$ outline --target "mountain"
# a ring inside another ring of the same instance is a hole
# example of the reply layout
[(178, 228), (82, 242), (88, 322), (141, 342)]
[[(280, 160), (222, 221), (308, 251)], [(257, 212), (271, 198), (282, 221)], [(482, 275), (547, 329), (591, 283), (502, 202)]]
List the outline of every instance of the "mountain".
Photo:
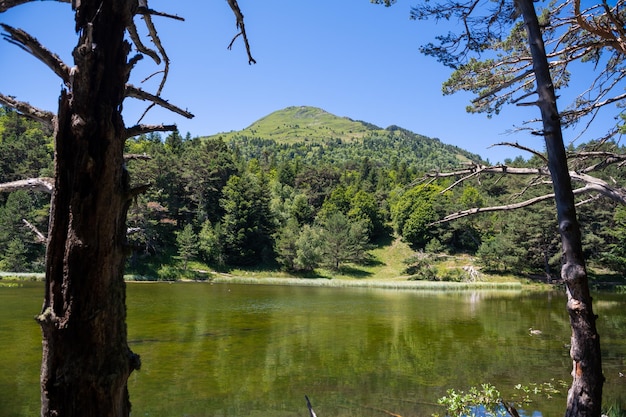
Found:
[(430, 138), (393, 125), (384, 129), (373, 124), (334, 115), (322, 109), (308, 106), (293, 106), (272, 113), (258, 120), (243, 130), (216, 134), (208, 138), (221, 138), (243, 156), (250, 158), (260, 158), (270, 152), (278, 160), (299, 158), (305, 162), (317, 163), (322, 162), (338, 163), (352, 160), (366, 158), (384, 165), (404, 162), (421, 171), (450, 169), (470, 161), (481, 162), (482, 158), (458, 147), (441, 143), (438, 139)]

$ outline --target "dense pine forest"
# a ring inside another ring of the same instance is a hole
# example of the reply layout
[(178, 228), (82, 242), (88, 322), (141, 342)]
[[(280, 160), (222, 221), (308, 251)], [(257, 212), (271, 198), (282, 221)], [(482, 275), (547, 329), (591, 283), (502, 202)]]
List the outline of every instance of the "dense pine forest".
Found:
[[(179, 133), (141, 135), (127, 141), (126, 164), (133, 186), (146, 189), (132, 204), (128, 219), (128, 274), (159, 279), (198, 278), (201, 270), (227, 271), (233, 268), (266, 268), (296, 274), (311, 274), (320, 269), (339, 271), (371, 262), (370, 249), (390, 244), (397, 237), (410, 246), (414, 254), (406, 259), (405, 275), (411, 279), (460, 280), (472, 278), (457, 271), (442, 275), (433, 266), (442, 255), (470, 255), (484, 272), (557, 277), (559, 268), (560, 243), (552, 200), (546, 200), (521, 209), (480, 213), (447, 222), (437, 222), (449, 214), (480, 207), (506, 206), (521, 198), (526, 200), (549, 193), (550, 186), (534, 175), (508, 175), (503, 171), (473, 175), (462, 174), (468, 167), (489, 164), (479, 156), (392, 125), (384, 129), (365, 122), (342, 118), (312, 107), (290, 107), (265, 117), (244, 130), (206, 137), (183, 136)], [(44, 267), (44, 245), (41, 237), (46, 235), (50, 195), (37, 190), (22, 190), (0, 193), (0, 270), (16, 272), (41, 272)], [(54, 152), (51, 132), (7, 109), (0, 109), (0, 183), (51, 176)], [(607, 199), (581, 195), (579, 213), (589, 264), (595, 275), (626, 272), (626, 209)], [(506, 167), (539, 168), (543, 162), (539, 154), (526, 159), (505, 160)], [(610, 166), (599, 177), (622, 184), (625, 178), (618, 166)], [(623, 148), (608, 143), (597, 146), (612, 152), (626, 154)], [(572, 152), (595, 145), (587, 144)]]

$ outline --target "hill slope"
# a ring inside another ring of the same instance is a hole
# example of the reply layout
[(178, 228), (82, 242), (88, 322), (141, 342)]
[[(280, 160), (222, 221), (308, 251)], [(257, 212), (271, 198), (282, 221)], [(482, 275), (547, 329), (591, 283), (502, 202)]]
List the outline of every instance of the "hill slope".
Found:
[(337, 116), (318, 108), (305, 106), (293, 106), (274, 112), (258, 120), (243, 130), (213, 135), (209, 138), (221, 138), (239, 151), (244, 157), (259, 158), (269, 151), (278, 161), (297, 157), (304, 161), (337, 163), (363, 158), (367, 158), (383, 165), (403, 163), (416, 166), (420, 170), (440, 170), (453, 168), (471, 160), (477, 162), (482, 161), (481, 157), (455, 146), (443, 144), (439, 140), (420, 135), (397, 126), (390, 126), (384, 129), (367, 122)]

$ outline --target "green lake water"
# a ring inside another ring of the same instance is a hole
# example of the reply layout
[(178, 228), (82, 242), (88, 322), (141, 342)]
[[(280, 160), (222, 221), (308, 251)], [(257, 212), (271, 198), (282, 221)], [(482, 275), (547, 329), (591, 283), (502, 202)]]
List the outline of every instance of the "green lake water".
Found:
[[(406, 417), (430, 415), (439, 410), (433, 403), (449, 388), (463, 389), (486, 382), (496, 385), (507, 399), (515, 394), (514, 385), (546, 382), (555, 379), (570, 381), (571, 362), (567, 346), (570, 334), (563, 293), (525, 293), (510, 291), (423, 292), (402, 290), (182, 283), (128, 283), (128, 329), (131, 348), (142, 356), (142, 370), (131, 375), (129, 382), (133, 416), (148, 417), (200, 416), (265, 417), (308, 416), (304, 395), (308, 394), (319, 417), (389, 416), (384, 410)], [(41, 350), (41, 333), (33, 318), (39, 312), (43, 295), (43, 283), (24, 283), (19, 287), (0, 287), (0, 417), (31, 417), (39, 414), (39, 391), (38, 380)], [(606, 404), (620, 401), (626, 406), (626, 369), (626, 295), (602, 293), (594, 297), (603, 353)], [(538, 400), (524, 414), (528, 415), (563, 416), (566, 391), (549, 400)], [(541, 329), (542, 335), (531, 336), (528, 328)]]

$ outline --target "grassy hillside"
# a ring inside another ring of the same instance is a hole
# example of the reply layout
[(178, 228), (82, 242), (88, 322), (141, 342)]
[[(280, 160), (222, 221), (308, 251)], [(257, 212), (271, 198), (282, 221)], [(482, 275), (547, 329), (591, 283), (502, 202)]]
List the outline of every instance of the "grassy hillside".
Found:
[(272, 113), (262, 118), (243, 130), (218, 134), (227, 141), (239, 136), (256, 137), (273, 140), (279, 144), (309, 141), (325, 143), (330, 140), (340, 140), (347, 143), (363, 137), (373, 130), (383, 130), (376, 126), (342, 117), (335, 116), (319, 108), (303, 106), (293, 106)]
[(482, 157), (455, 146), (444, 144), (440, 140), (427, 137), (393, 125), (384, 129), (364, 121), (356, 121), (349, 118), (337, 116), (315, 107), (300, 106), (282, 109), (262, 118), (243, 130), (216, 134), (208, 138), (221, 138), (232, 146), (238, 147), (238, 152), (246, 158), (259, 158), (263, 153), (274, 155), (278, 160), (299, 157), (305, 162), (307, 157), (312, 157), (316, 163), (355, 160), (366, 157), (380, 165), (388, 165), (393, 161), (415, 166), (422, 170), (451, 169), (469, 161), (480, 162)]

